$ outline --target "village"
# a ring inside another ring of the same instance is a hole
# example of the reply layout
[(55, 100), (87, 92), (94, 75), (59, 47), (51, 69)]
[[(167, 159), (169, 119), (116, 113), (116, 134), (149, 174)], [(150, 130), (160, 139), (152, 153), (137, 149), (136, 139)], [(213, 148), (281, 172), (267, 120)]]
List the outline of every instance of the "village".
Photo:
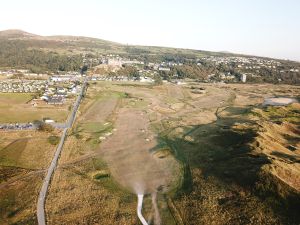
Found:
[[(110, 55), (102, 55), (95, 57), (83, 55), (83, 64), (90, 67), (88, 76), (88, 80), (95, 81), (109, 81), (132, 82), (152, 83), (156, 80), (154, 78), (163, 74), (167, 74), (171, 78), (167, 81), (162, 77), (163, 82), (169, 82), (181, 84), (182, 82), (177, 74), (173, 72), (173, 68), (192, 64), (201, 68), (207, 63), (211, 64), (215, 67), (226, 66), (236, 69), (235, 71), (212, 73), (207, 76), (202, 82), (213, 83), (219, 82), (224, 83), (230, 82), (237, 83), (241, 82), (246, 83), (249, 77), (259, 78), (263, 75), (260, 74), (263, 69), (273, 70), (279, 73), (299, 73), (299, 68), (295, 67), (284, 67), (282, 62), (278, 60), (254, 57), (230, 56), (210, 56), (197, 59), (173, 60), (157, 62), (147, 62), (118, 55), (108, 54)], [(71, 71), (65, 72), (61, 71), (56, 73), (46, 71), (41, 74), (33, 73), (26, 69), (0, 69), (0, 93), (36, 93), (35, 97), (31, 103), (34, 105), (43, 103), (57, 105), (63, 104), (68, 96), (75, 95), (79, 92), (84, 75), (77, 71)], [(128, 66), (135, 69), (138, 72), (134, 75), (118, 73), (123, 68)]]
[[(79, 93), (81, 87), (82, 77), (79, 73), (68, 74), (48, 76), (48, 79), (12, 79), (0, 79), (0, 93), (34, 93), (35, 98), (32, 100), (32, 104), (35, 105), (42, 102), (40, 100), (44, 101), (47, 104), (63, 104), (66, 98), (72, 95), (75, 95)], [(19, 74), (22, 70), (12, 70), (8, 71), (1, 71), (1, 74), (9, 75), (13, 76), (17, 71)], [(35, 77), (41, 76), (38, 74), (31, 75)], [(25, 72), (23, 75), (27, 75)]]
[[(106, 68), (110, 68), (110, 70), (104, 70), (104, 73), (94, 73), (95, 79), (100, 80), (113, 81), (111, 80), (124, 81), (140, 80), (142, 82), (153, 82), (153, 77), (164, 73), (169, 75), (173, 79), (177, 79), (179, 75), (174, 72), (174, 68), (179, 68), (188, 65), (188, 66), (192, 65), (202, 69), (208, 66), (218, 68), (219, 72), (209, 74), (206, 79), (201, 80), (204, 82), (213, 83), (217, 82), (234, 83), (240, 83), (238, 82), (246, 83), (248, 79), (255, 81), (263, 80), (264, 76), (270, 74), (276, 75), (279, 78), (274, 78), (274, 81), (279, 82), (283, 80), (279, 77), (293, 76), (299, 74), (299, 64), (295, 65), (289, 61), (272, 59), (257, 57), (231, 56), (212, 56), (197, 58), (182, 58), (163, 60), (158, 60), (150, 62), (144, 62), (140, 60), (110, 54), (92, 58), (84, 58), (84, 63), (88, 65), (94, 65), (95, 67)], [(108, 72), (111, 71), (115, 72), (117, 68), (129, 66), (136, 68), (139, 73), (139, 79), (129, 77), (125, 73), (118, 76), (113, 76)]]
[[(0, 71), (0, 98), (3, 99), (2, 105), (4, 113), (0, 123), (0, 130), (26, 130), (39, 129), (34, 123), (34, 120), (49, 124), (56, 128), (64, 128), (68, 114), (69, 109), (74, 100), (80, 93), (84, 78), (79, 72), (72, 72), (52, 74), (34, 74), (24, 69), (9, 69)], [(23, 115), (26, 116), (22, 118), (18, 116), (18, 110), (23, 110)], [(8, 114), (9, 110), (13, 111)], [(5, 108), (7, 112), (4, 111)]]
[[(154, 77), (160, 76), (164, 82), (168, 82), (161, 74), (168, 75), (170, 82), (177, 82), (180, 78), (174, 69), (192, 65), (203, 70), (208, 65), (218, 68), (218, 72), (208, 74), (206, 79), (202, 79), (201, 82), (214, 83), (218, 82), (225, 83), (245, 83), (252, 80), (262, 79), (265, 73), (273, 73), (283, 77), (289, 74), (299, 74), (300, 69), (292, 64), (287, 66), (284, 61), (279, 60), (255, 57), (233, 56), (211, 56), (199, 58), (183, 58), (164, 60), (155, 60), (146, 62), (132, 56), (131, 57), (114, 54), (102, 55), (97, 56), (93, 55), (83, 54), (82, 57), (83, 64), (89, 67), (89, 80), (96, 81), (124, 81), (122, 82), (134, 81), (152, 83), (154, 82)], [(46, 71), (40, 74), (33, 73), (26, 69), (0, 69), (0, 93), (11, 93), (16, 92), (37, 93), (41, 94), (42, 99), (50, 104), (61, 104), (66, 96), (72, 94), (76, 94), (79, 87), (78, 82), (83, 78), (79, 71), (62, 71), (55, 73)], [(118, 71), (127, 67), (135, 68), (138, 73), (133, 76)], [(276, 78), (276, 81), (281, 82), (282, 78)]]
[(259, 76), (258, 73), (259, 75), (261, 69), (267, 69), (279, 72), (280, 73), (290, 73), (288, 72), (298, 73), (300, 68), (296, 68), (292, 66), (285, 68), (284, 67), (283, 63), (277, 60), (273, 59), (269, 59), (254, 57), (238, 57), (234, 56), (226, 57), (221, 57), (209, 56), (211, 57), (206, 57), (202, 59), (208, 62), (210, 62), (217, 66), (221, 64), (225, 65), (229, 65), (237, 68), (244, 71), (247, 71), (249, 75), (254, 75)]
[[(136, 82), (153, 84), (155, 81), (155, 77), (165, 74), (173, 74), (169, 80), (162, 79), (163, 83), (172, 83), (176, 85), (186, 84), (184, 80), (178, 78), (178, 75), (171, 73), (173, 68), (187, 64), (192, 64), (202, 67), (204, 63), (209, 63), (216, 67), (221, 66), (232, 66), (243, 72), (237, 76), (231, 72), (222, 72), (209, 74), (206, 79), (199, 82), (212, 83), (246, 83), (248, 77), (260, 77), (260, 70), (266, 68), (270, 70), (276, 70), (280, 72), (299, 73), (299, 68), (290, 67), (283, 70), (282, 62), (272, 59), (268, 59), (252, 57), (230, 57), (211, 56), (198, 59), (188, 59), (184, 62), (178, 61), (145, 62), (135, 59), (109, 54), (111, 55), (103, 55), (97, 58), (91, 58), (83, 56), (83, 62), (86, 66), (93, 64), (93, 68), (90, 69), (88, 75), (83, 75), (78, 71), (73, 71), (52, 73), (46, 72), (41, 74), (33, 73), (26, 69), (0, 69), (0, 93), (8, 93), (12, 94), (23, 93), (29, 93), (33, 96), (26, 104), (34, 108), (49, 106), (57, 107), (71, 104), (70, 100), (79, 94), (84, 79), (93, 82), (99, 81), (114, 82)], [(0, 124), (0, 129), (11, 130), (37, 129), (29, 120), (27, 123), (6, 123)], [(126, 74), (119, 71), (128, 66), (135, 69), (137, 73), (134, 75)], [(45, 118), (44, 122), (48, 123), (61, 125), (51, 118)], [(194, 88), (193, 93), (202, 94), (206, 90), (195, 90)]]

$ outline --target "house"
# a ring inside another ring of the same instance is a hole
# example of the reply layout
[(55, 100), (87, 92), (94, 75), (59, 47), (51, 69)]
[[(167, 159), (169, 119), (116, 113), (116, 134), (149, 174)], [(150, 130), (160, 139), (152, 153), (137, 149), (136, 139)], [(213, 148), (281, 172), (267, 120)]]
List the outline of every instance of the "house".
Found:
[(151, 78), (147, 77), (140, 77), (140, 82), (147, 82), (151, 83), (155, 81)]
[(244, 84), (246, 81), (247, 75), (246, 74), (242, 74), (241, 79), (241, 80)]
[(161, 71), (166, 71), (166, 72), (170, 71), (170, 68), (163, 67), (159, 67), (158, 70)]
[(186, 83), (178, 80), (175, 82), (177, 85), (181, 85), (186, 84)]
[(45, 95), (41, 96), (43, 97), (40, 97), (41, 100), (48, 101), (49, 99), (49, 97)]
[(120, 67), (121, 67), (123, 63), (122, 60), (118, 59), (113, 59), (109, 58), (107, 61), (107, 65), (115, 66)]
[(57, 87), (57, 91), (56, 89), (57, 93), (65, 93), (67, 91), (62, 87)]
[(56, 122), (52, 119), (45, 119), (44, 122), (47, 123), (53, 123)]
[(74, 78), (73, 76), (65, 75), (57, 76), (59, 75), (55, 76), (53, 76), (49, 79), (52, 81), (55, 82), (63, 82), (72, 80)]
[(47, 101), (48, 104), (53, 105), (62, 105), (64, 102), (64, 98), (60, 96), (58, 97), (49, 97), (49, 99)]

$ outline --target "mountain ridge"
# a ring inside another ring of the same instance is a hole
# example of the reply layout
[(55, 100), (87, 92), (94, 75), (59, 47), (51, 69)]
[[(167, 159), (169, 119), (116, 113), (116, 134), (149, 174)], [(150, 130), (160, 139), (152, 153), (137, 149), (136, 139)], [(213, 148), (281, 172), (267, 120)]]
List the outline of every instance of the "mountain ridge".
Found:
[(288, 61), (294, 63), (300, 63), (295, 61), (270, 57), (251, 55), (226, 51), (214, 51), (194, 49), (160, 46), (130, 45), (111, 41), (93, 37), (66, 35), (56, 35), (44, 36), (31, 33), (18, 29), (9, 29), (0, 31), (0, 52), (4, 47), (6, 50), (11, 46), (17, 45), (28, 50), (35, 50), (47, 52), (54, 52), (58, 54), (71, 55), (83, 54), (104, 55), (111, 54), (131, 56), (137, 57), (142, 56), (149, 59), (165, 57), (169, 57), (174, 59), (179, 58), (191, 59), (213, 56), (217, 56), (250, 57), (254, 57), (264, 59), (269, 59), (282, 61)]
[(122, 45), (122, 44), (115, 42), (98, 38), (83, 36), (63, 35), (39, 35), (27, 32), (23, 30), (17, 29), (7, 29), (9, 30), (4, 30), (0, 31), (0, 37), (18, 39), (18, 38), (22, 39), (23, 37), (27, 37), (31, 39), (46, 40), (79, 40), (100, 41), (117, 44)]
[[(93, 51), (92, 48), (97, 49), (103, 50), (99, 53), (111, 53), (122, 54), (122, 53), (137, 54), (195, 54), (199, 56), (207, 55), (236, 55), (233, 53), (216, 52), (212, 51), (182, 48), (159, 46), (130, 45), (129, 45), (111, 41), (93, 37), (82, 36), (64, 35), (53, 35), (47, 36), (39, 35), (27, 32), (22, 30), (16, 29), (9, 29), (0, 31), (0, 38), (8, 40), (33, 41), (45, 41), (49, 43), (50, 42), (63, 42), (67, 44), (74, 43), (79, 43)], [(30, 42), (34, 48), (34, 42)]]
[(40, 36), (32, 33), (31, 33), (18, 29), (6, 29), (8, 30), (4, 30), (0, 31), (0, 37), (9, 37), (7, 38), (14, 37), (25, 37), (23, 36), (31, 37), (35, 37)]

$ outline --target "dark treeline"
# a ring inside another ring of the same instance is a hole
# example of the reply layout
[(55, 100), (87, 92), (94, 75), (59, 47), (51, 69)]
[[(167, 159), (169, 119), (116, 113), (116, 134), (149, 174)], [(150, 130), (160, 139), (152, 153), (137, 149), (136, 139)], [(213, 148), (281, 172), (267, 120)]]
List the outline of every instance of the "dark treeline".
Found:
[(65, 55), (59, 54), (55, 52), (48, 52), (36, 49), (32, 49), (27, 46), (26, 42), (15, 41), (11, 40), (7, 41), (2, 39), (0, 42), (0, 67), (8, 67), (23, 68), (31, 70), (31, 72), (36, 72), (36, 73), (48, 71), (50, 72), (63, 71), (77, 71), (81, 68), (82, 64), (82, 55)]
[(177, 78), (185, 78), (200, 79), (202, 80), (207, 79), (208, 75), (213, 74), (217, 72), (216, 68), (210, 65), (200, 66), (198, 66), (194, 64), (187, 64), (180, 66), (176, 66), (172, 68), (171, 73), (177, 76), (179, 77)]

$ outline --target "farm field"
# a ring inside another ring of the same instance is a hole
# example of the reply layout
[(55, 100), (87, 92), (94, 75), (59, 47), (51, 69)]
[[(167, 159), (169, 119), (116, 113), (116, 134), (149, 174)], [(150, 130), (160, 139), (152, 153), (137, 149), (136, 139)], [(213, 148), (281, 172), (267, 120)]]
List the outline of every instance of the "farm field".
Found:
[(68, 108), (71, 103), (70, 102), (62, 106), (43, 105), (39, 105), (34, 107), (30, 102), (33, 97), (31, 93), (0, 93), (0, 123), (26, 123), (31, 122), (35, 120), (41, 120), (44, 118), (51, 118), (59, 122), (64, 122), (67, 118), (69, 112)]
[[(49, 224), (56, 224), (64, 218), (64, 224), (103, 224), (137, 224), (138, 219), (136, 215), (137, 193), (145, 194), (143, 213), (146, 219), (154, 224), (243, 224), (247, 223), (276, 224), (296, 224), (299, 220), (295, 203), (299, 202), (299, 184), (295, 181), (299, 180), (299, 103), (279, 108), (271, 106), (262, 108), (265, 97), (280, 96), (299, 98), (300, 91), (299, 87), (266, 85), (229, 85), (188, 83), (184, 85), (165, 84), (161, 86), (142, 85), (138, 83), (94, 82), (89, 85), (86, 97), (81, 105), (76, 123), (70, 132), (50, 189), (46, 210)], [(196, 91), (199, 87), (206, 90), (201, 95)]]
[(1, 224), (37, 224), (35, 213), (36, 213), (36, 204), (37, 198), (42, 181), (56, 147), (56, 144), (49, 142), (49, 137), (59, 135), (59, 133), (55, 131), (51, 133), (32, 131), (0, 131), (0, 216)]

